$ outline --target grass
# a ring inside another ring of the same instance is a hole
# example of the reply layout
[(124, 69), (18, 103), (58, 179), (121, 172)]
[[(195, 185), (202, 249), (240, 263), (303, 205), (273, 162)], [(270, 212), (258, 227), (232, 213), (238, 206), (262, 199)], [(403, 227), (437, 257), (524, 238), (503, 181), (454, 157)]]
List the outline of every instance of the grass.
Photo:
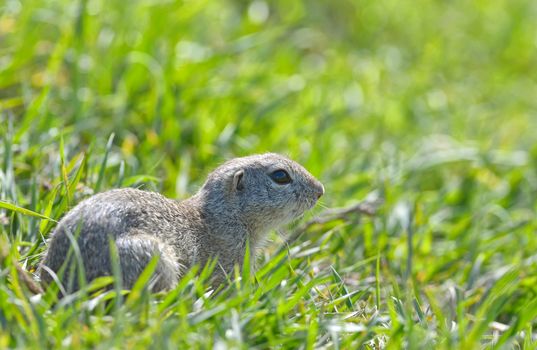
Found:
[[(343, 0), (328, 2), (241, 1), (77, 0), (6, 0), (0, 6), (0, 348), (333, 348), (337, 349), (420, 348), (455, 349), (486, 348), (535, 348), (537, 340), (537, 143), (537, 84), (536, 3), (532, 0), (375, 2)], [(128, 185), (159, 191), (171, 197), (184, 198), (195, 192), (208, 172), (225, 159), (265, 151), (283, 152), (300, 162), (326, 185), (322, 206), (339, 207), (377, 196), (384, 201), (374, 217), (354, 217), (313, 226), (289, 247), (277, 234), (261, 257), (255, 277), (242, 276), (218, 293), (208, 294), (204, 277), (191, 273), (170, 293), (150, 295), (141, 287), (127, 295), (117, 290), (98, 292), (99, 282), (89, 291), (58, 301), (53, 290), (34, 297), (19, 279), (15, 264), (34, 272), (56, 220), (79, 201), (95, 192)]]

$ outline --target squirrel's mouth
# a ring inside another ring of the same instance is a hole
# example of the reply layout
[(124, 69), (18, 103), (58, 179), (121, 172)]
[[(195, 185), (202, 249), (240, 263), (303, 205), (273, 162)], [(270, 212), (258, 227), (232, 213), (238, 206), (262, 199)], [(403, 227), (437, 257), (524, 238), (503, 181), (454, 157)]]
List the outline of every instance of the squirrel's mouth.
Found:
[(299, 216), (303, 214), (307, 211), (311, 209), (316, 206), (317, 202), (318, 202), (318, 198), (316, 198), (310, 197), (312, 198), (307, 198), (303, 201), (303, 205), (302, 205), (296, 210)]

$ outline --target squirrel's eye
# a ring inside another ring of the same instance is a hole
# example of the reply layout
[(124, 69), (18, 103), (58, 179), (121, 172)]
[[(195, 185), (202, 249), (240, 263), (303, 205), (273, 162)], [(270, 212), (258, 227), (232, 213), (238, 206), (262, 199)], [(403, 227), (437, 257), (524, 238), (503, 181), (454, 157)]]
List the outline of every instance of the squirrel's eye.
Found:
[(279, 169), (273, 172), (269, 175), (273, 181), (277, 183), (282, 185), (286, 184), (291, 183), (292, 180), (288, 173), (284, 170)]

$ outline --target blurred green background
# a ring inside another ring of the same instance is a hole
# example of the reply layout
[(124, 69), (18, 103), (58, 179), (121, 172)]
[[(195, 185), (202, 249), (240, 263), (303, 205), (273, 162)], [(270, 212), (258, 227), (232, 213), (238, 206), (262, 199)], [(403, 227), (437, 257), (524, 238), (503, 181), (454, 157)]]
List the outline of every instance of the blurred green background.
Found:
[[(228, 158), (269, 151), (283, 153), (300, 162), (325, 184), (324, 206), (343, 206), (374, 194), (385, 199), (377, 216), (358, 225), (343, 225), (329, 242), (313, 242), (322, 251), (309, 263), (344, 269), (379, 254), (383, 284), (381, 308), (386, 312), (390, 296), (399, 296), (409, 277), (419, 297), (423, 288), (432, 288), (446, 310), (448, 320), (474, 313), (491, 286), (508, 269), (515, 268), (516, 282), (503, 294), (508, 300), (486, 319), (518, 325), (512, 335), (529, 325), (519, 320), (530, 317), (520, 310), (535, 299), (537, 236), (537, 2), (531, 0), (375, 1), (290, 1), (40, 0), (5, 0), (0, 6), (0, 135), (3, 144), (0, 198), (39, 212), (47, 210), (47, 191), (63, 182), (62, 164), (70, 162), (73, 170), (84, 152), (88, 162), (74, 195), (80, 198), (97, 190), (123, 186), (141, 186), (183, 199), (197, 190), (209, 170)], [(375, 288), (359, 281), (375, 275), (375, 262), (342, 274), (357, 288)], [(37, 222), (22, 223), (10, 232), (24, 242), (40, 243)], [(445, 297), (454, 284), (464, 298), (449, 307)], [(59, 218), (67, 206), (48, 213)]]
[[(364, 171), (373, 171), (377, 161), (410, 156), (418, 150), (431, 151), (428, 146), (463, 142), (480, 152), (494, 149), (532, 151), (536, 126), (536, 4), (531, 1), (416, 1), (411, 4), (397, 1), (270, 2), (226, 1), (75, 1), (7, 1), (3, 5), (1, 26), (2, 54), (0, 77), (4, 124), (11, 110), (17, 141), (48, 148), (61, 130), (68, 135), (73, 148), (82, 149), (89, 143), (102, 147), (113, 131), (118, 154), (126, 163), (128, 171), (159, 174), (162, 178), (166, 192), (184, 197), (186, 189), (177, 185), (177, 174), (182, 170), (196, 183), (206, 169), (199, 166), (231, 157), (269, 150), (283, 152), (303, 162), (326, 180), (334, 179), (337, 192), (357, 185)], [(341, 203), (344, 198), (326, 197)]]

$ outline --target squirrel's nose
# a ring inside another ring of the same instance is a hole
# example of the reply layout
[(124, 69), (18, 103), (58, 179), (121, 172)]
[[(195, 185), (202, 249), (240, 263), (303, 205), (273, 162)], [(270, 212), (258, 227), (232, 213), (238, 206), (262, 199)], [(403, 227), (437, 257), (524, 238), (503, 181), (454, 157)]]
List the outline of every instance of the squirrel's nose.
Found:
[(325, 191), (324, 186), (320, 183), (319, 182), (315, 189), (316, 190), (315, 194), (318, 200), (322, 195), (323, 195)]

